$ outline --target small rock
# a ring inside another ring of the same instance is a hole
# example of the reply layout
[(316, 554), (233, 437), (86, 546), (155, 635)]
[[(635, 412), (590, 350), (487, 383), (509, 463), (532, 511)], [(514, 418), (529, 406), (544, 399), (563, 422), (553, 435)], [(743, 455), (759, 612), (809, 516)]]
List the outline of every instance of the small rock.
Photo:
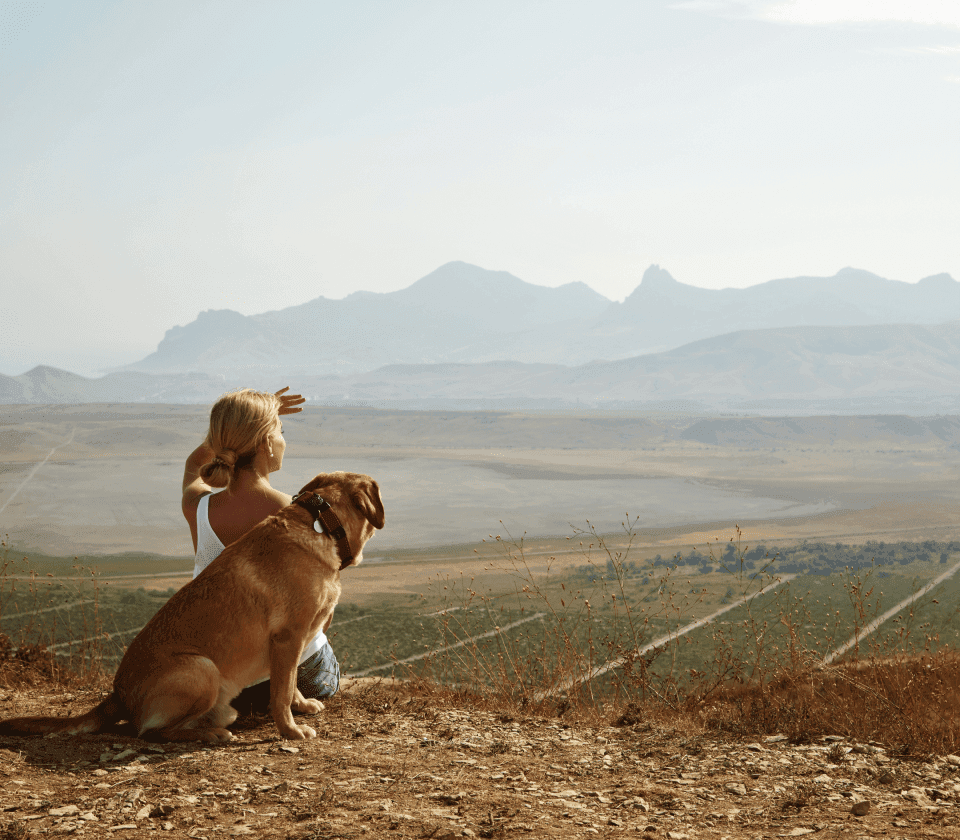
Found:
[(864, 800), (863, 801), (855, 802), (850, 810), (852, 814), (859, 817), (867, 815), (871, 809), (871, 802)]
[(950, 754), (945, 757), (945, 760), (950, 764), (954, 766), (960, 766), (960, 756)]
[(744, 797), (747, 793), (747, 788), (741, 783), (728, 783), (724, 785), (726, 790), (730, 792)]
[(299, 748), (284, 745), (279, 747), (279, 750), (291, 754), (295, 754), (300, 752)]
[(763, 752), (764, 748), (758, 743), (752, 743), (747, 745), (746, 744), (746, 749), (756, 752)]
[(76, 805), (68, 805), (57, 808), (50, 809), (47, 814), (50, 816), (57, 817), (74, 816), (79, 814), (80, 808)]
[(888, 770), (883, 772), (879, 775), (877, 779), (878, 783), (886, 785), (892, 784), (895, 780), (895, 775)]
[(92, 770), (92, 775), (97, 776), (103, 776), (108, 775), (108, 771), (103, 769), (97, 769), (93, 771)]
[(622, 807), (633, 807), (639, 809), (644, 812), (649, 812), (650, 808), (649, 803), (641, 797), (637, 796), (627, 800), (622, 803)]
[(143, 820), (149, 818), (151, 814), (152, 809), (152, 805), (146, 805), (138, 810), (135, 818), (138, 820)]
[(151, 818), (165, 817), (170, 815), (174, 810), (173, 806), (166, 804), (161, 804), (153, 807), (149, 814)]
[(931, 805), (932, 803), (924, 791), (914, 788), (902, 792), (901, 795), (903, 798), (913, 802), (918, 805)]
[(173, 822), (167, 821), (162, 824), (161, 827), (162, 830), (167, 831), (173, 830), (174, 826)]
[(820, 784), (828, 784), (833, 781), (831, 777), (826, 774), (821, 774), (813, 778), (813, 782)]
[(128, 748), (113, 756), (112, 761), (121, 761), (127, 758), (137, 755), (137, 751), (133, 749)]

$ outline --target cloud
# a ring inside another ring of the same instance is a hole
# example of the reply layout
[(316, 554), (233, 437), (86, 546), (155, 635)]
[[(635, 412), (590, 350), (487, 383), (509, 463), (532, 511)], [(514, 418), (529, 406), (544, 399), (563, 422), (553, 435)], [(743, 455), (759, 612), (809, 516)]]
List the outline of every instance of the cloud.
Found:
[(785, 24), (802, 25), (824, 25), (858, 23), (907, 23), (960, 29), (960, 4), (953, 0), (725, 0), (682, 0), (672, 4), (671, 8), (691, 11), (712, 12)]

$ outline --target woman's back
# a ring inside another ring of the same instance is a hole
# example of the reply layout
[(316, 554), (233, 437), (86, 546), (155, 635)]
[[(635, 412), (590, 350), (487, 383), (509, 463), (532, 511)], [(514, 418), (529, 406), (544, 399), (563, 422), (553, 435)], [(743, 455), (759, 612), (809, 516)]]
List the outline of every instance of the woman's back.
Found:
[(194, 548), (198, 550), (198, 509), (201, 499), (206, 498), (207, 523), (222, 546), (230, 545), (261, 521), (289, 504), (292, 497), (273, 488), (268, 476), (281, 468), (285, 446), (280, 415), (300, 411), (297, 405), (303, 401), (303, 397), (267, 394), (246, 390), (225, 395), (212, 409), (210, 428), (207, 438), (186, 460), (183, 483), (182, 511), (190, 527)]
[(266, 518), (282, 510), (290, 500), (285, 494), (277, 493), (278, 499), (244, 499), (225, 492), (213, 492), (199, 496), (192, 525), (195, 532), (195, 556), (194, 578), (221, 553), (226, 546), (237, 540)]
[(207, 493), (198, 498), (198, 505), (203, 498), (208, 499), (208, 524), (223, 546), (227, 546), (241, 537), (264, 519), (282, 510), (292, 500), (289, 495), (276, 491), (268, 496), (260, 494), (240, 494), (222, 491)]

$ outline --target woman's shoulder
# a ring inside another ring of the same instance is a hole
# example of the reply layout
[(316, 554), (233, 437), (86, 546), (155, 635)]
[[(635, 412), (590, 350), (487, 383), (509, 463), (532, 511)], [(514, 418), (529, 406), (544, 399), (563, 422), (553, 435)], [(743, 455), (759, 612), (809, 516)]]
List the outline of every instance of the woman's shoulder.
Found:
[(182, 497), (182, 508), (185, 512), (190, 511), (196, 512), (202, 499), (215, 495), (217, 491), (211, 491), (209, 488), (204, 490), (196, 490), (193, 492), (185, 491)]
[(278, 510), (289, 505), (292, 501), (292, 496), (281, 491), (275, 490), (272, 499), (277, 504)]

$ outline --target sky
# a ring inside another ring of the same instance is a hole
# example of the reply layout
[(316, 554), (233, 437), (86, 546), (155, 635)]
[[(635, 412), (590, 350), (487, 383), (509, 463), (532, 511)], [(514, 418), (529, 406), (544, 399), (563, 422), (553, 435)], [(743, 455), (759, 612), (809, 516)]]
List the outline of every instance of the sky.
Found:
[(257, 313), (362, 290), (386, 292), (404, 288), (446, 262), (459, 259), (548, 287), (580, 280), (614, 301), (624, 299), (654, 262), (682, 282), (706, 288), (743, 287), (780, 277), (829, 276), (849, 265), (908, 283), (944, 271), (960, 279), (960, 9), (957, 0), (547, 0), (271, 1), (2, 0), (0, 21), (0, 374), (17, 375), (44, 363), (91, 375), (152, 353), (167, 330), (210, 308)]

